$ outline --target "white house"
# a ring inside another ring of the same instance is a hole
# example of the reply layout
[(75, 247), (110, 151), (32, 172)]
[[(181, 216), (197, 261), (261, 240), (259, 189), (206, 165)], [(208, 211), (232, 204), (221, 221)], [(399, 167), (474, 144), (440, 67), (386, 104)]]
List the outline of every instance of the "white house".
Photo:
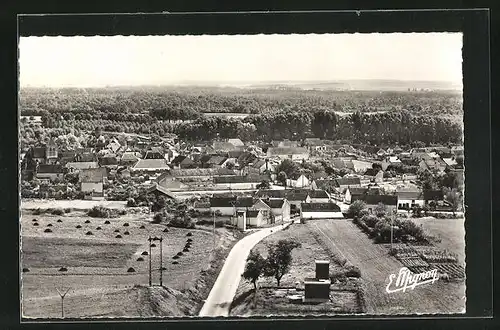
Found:
[(266, 219), (270, 216), (271, 212), (271, 207), (267, 204), (261, 199), (260, 198), (255, 201), (253, 207), (252, 205), (251, 210), (257, 210), (261, 211), (264, 218), (265, 219)]
[(310, 186), (310, 182), (308, 178), (304, 175), (303, 174), (296, 180), (287, 180), (287, 186), (289, 186), (297, 188), (301, 188), (308, 187)]
[(104, 192), (103, 187), (105, 178), (107, 174), (105, 168), (97, 168), (95, 169), (85, 169), (80, 172), (81, 190), (83, 193), (88, 194), (94, 198), (95, 197), (101, 198), (104, 197)]
[(398, 197), (398, 209), (410, 210), (415, 206), (423, 207), (425, 204), (424, 193), (420, 190), (412, 190), (401, 188), (396, 189), (396, 194)]
[(210, 208), (213, 213), (218, 211), (224, 216), (234, 216), (237, 211), (246, 211), (252, 208), (253, 204), (254, 205), (252, 197), (219, 197), (215, 196), (210, 198)]
[(402, 164), (400, 159), (396, 156), (390, 156), (392, 157), (387, 157), (383, 160), (381, 164), (383, 172), (384, 170), (385, 172), (390, 165), (397, 166), (401, 165)]
[(247, 210), (246, 213), (246, 218), (247, 226), (259, 227), (265, 224), (267, 224), (267, 222), (264, 218), (264, 216), (261, 210)]
[(320, 219), (340, 219), (344, 218), (340, 208), (337, 204), (333, 203), (303, 203), (301, 206), (301, 214), (300, 212), (301, 221), (307, 220)]
[(264, 200), (265, 203), (269, 206), (271, 210), (272, 218), (274, 219), (274, 223), (290, 221), (290, 203), (285, 199), (270, 199), (268, 200)]
[(344, 197), (344, 202), (349, 204), (352, 202), (353, 198), (353, 196), (360, 196), (365, 194), (368, 192), (368, 188), (362, 187), (348, 187), (346, 190)]

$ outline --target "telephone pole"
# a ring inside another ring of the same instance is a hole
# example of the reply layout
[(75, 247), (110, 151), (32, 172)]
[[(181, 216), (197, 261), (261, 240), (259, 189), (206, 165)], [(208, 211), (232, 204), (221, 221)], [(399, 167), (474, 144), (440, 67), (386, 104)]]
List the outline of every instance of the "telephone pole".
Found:
[(162, 256), (162, 244), (163, 238), (161, 235), (159, 239), (160, 243), (160, 286), (162, 286), (162, 271), (163, 273), (162, 261), (163, 257)]
[(148, 239), (149, 243), (149, 285), (151, 288), (152, 284), (152, 266), (151, 249), (152, 239), (150, 235)]
[(215, 231), (216, 227), (215, 218), (215, 211), (213, 211), (213, 251), (215, 251), (216, 241)]
[(64, 299), (67, 293), (69, 292), (70, 288), (69, 288), (63, 293), (56, 288), (57, 291), (61, 298), (61, 317), (64, 318)]

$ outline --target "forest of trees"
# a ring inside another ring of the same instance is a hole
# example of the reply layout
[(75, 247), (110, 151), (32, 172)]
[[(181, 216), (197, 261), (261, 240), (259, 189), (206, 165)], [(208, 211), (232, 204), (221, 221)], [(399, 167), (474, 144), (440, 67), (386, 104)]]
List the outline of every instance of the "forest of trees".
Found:
[[(363, 92), (341, 91), (293, 91), (193, 88), (181, 88), (165, 90), (158, 88), (145, 89), (135, 88), (124, 89), (112, 88), (108, 89), (23, 89), (20, 94), (20, 109), (23, 116), (42, 116), (44, 128), (70, 130), (76, 136), (101, 126), (104, 131), (146, 134), (153, 133), (160, 135), (174, 133), (185, 140), (209, 140), (218, 136), (222, 138), (237, 137), (249, 141), (267, 141), (283, 139), (299, 140), (308, 137), (314, 137), (380, 145), (439, 144), (460, 143), (462, 139), (462, 129), (459, 121), (442, 117), (448, 113), (459, 119), (463, 112), (461, 94), (452, 92)], [(22, 123), (21, 136), (25, 144), (36, 140), (41, 133), (33, 126)], [(206, 112), (249, 113), (247, 118), (233, 118), (221, 116), (204, 116)], [(346, 115), (341, 112), (353, 112)]]

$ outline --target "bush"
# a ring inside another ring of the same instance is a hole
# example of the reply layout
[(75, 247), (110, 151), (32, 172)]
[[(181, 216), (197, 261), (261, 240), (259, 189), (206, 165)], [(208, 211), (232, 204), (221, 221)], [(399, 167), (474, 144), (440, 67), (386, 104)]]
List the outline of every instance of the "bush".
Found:
[(120, 235), (116, 235), (115, 238), (122, 238), (122, 236)]
[(96, 230), (101, 230), (102, 228), (101, 227), (97, 227)]
[(59, 270), (59, 271), (66, 272), (68, 269), (65, 267), (61, 267)]
[(124, 223), (123, 226), (125, 227), (129, 227), (129, 223)]
[(33, 226), (39, 226), (39, 223), (35, 222), (34, 221)]
[(136, 261), (144, 261), (144, 258), (140, 257), (136, 259), (138, 260)]
[(172, 264), (178, 264), (178, 261), (173, 261)]
[(23, 273), (31, 271), (28, 269), (30, 268), (23, 268), (22, 271)]
[(349, 266), (347, 266), (345, 270), (345, 276), (348, 277), (353, 277), (360, 278), (361, 276), (361, 271), (358, 267), (351, 265)]
[(147, 251), (143, 251), (141, 254), (141, 255), (145, 256), (149, 254)]
[(81, 225), (77, 225), (75, 228), (79, 229), (83, 227)]
[(113, 213), (111, 209), (100, 206), (95, 206), (90, 210), (88, 211), (87, 215), (91, 217), (102, 218), (111, 218), (113, 214)]
[(164, 222), (166, 219), (165, 215), (161, 213), (156, 213), (153, 217), (152, 223), (157, 224)]
[(52, 230), (48, 228), (43, 231), (46, 233), (52, 233)]
[(129, 198), (127, 201), (127, 207), (136, 207), (137, 205), (137, 203), (135, 199), (133, 198)]
[(53, 215), (64, 215), (65, 212), (64, 211), (62, 208), (56, 208), (58, 209), (53, 209), (51, 213)]
[(156, 244), (153, 243), (149, 246), (153, 247), (156, 247)]
[(357, 200), (350, 205), (348, 210), (347, 215), (349, 218), (353, 218), (359, 216), (361, 211), (364, 209), (365, 209), (366, 205), (363, 201)]
[(47, 226), (48, 227), (52, 227), (53, 225), (49, 223)]
[(90, 223), (90, 220), (87, 220), (83, 223), (87, 224)]
[(179, 257), (180, 256), (177, 255), (173, 256), (173, 259), (178, 259)]
[(57, 221), (58, 223), (62, 223), (62, 219), (58, 219)]
[(94, 234), (90, 231), (86, 232), (86, 235), (92, 235)]
[(65, 213), (69, 213), (73, 210), (70, 208), (65, 208), (64, 211)]
[(366, 215), (361, 218), (361, 221), (365, 223), (368, 227), (373, 228), (375, 228), (376, 225), (380, 220), (381, 219), (374, 215)]
[(176, 217), (169, 222), (168, 225), (169, 226), (179, 228), (194, 229), (195, 227), (195, 222), (188, 216), (184, 217)]
[(183, 252), (189, 252), (189, 248), (187, 247), (186, 246), (183, 250)]
[(123, 233), (125, 234), (123, 235), (129, 235), (131, 234), (127, 231)]
[(130, 272), (135, 272), (135, 269), (131, 267), (129, 268), (128, 268), (127, 272), (132, 273)]

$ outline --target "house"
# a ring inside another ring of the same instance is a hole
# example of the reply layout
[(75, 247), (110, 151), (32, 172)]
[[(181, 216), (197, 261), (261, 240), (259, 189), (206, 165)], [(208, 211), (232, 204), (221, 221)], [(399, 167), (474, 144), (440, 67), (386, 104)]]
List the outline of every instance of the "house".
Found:
[(294, 161), (298, 161), (305, 160), (309, 159), (309, 151), (307, 148), (299, 147), (270, 147), (267, 151), (267, 157), (276, 157), (282, 160), (286, 159), (290, 159)]
[(271, 143), (272, 147), (277, 148), (296, 148), (300, 145), (298, 145), (298, 141), (291, 141), (287, 139), (281, 140), (283, 141), (273, 140)]
[[(372, 168), (373, 164), (372, 162), (364, 161), (354, 159), (349, 161), (352, 163), (352, 169), (356, 172), (364, 172), (369, 169)], [(351, 168), (350, 167), (347, 163), (347, 168)]]
[(262, 174), (266, 172), (273, 173), (275, 172), (276, 166), (272, 162), (267, 159), (263, 160), (258, 160), (253, 163), (249, 164), (248, 169), (249, 173), (257, 173)]
[(96, 154), (93, 152), (83, 151), (85, 152), (78, 152), (76, 156), (75, 157), (75, 161), (78, 162), (89, 162), (98, 161)]
[(348, 177), (346, 178), (341, 178), (335, 179), (335, 184), (339, 191), (343, 193), (348, 187), (360, 187), (361, 185), (360, 178), (356, 177)]
[(213, 181), (216, 187), (223, 189), (257, 189), (257, 187), (263, 180), (270, 181), (269, 177), (264, 175), (247, 175), (243, 176), (235, 175), (230, 175), (226, 176), (214, 176)]
[(117, 156), (113, 153), (109, 153), (100, 158), (99, 162), (101, 166), (107, 166), (114, 165), (118, 165), (119, 161)]
[(255, 162), (258, 158), (254, 153), (248, 152), (242, 152), (240, 156), (237, 159), (237, 163), (242, 167), (243, 167)]
[(220, 176), (237, 175), (234, 171), (226, 168), (210, 169), (201, 169), (195, 168), (197, 169), (174, 169), (170, 170), (170, 174), (166, 174), (169, 176), (181, 180), (190, 180), (209, 181), (213, 181), (213, 176)]
[(48, 142), (45, 146), (39, 147), (31, 147), (28, 151), (26, 155), (33, 163), (44, 164), (55, 164), (58, 160), (58, 150), (57, 146), (52, 138)]
[(77, 171), (85, 169), (98, 168), (99, 166), (97, 162), (68, 162), (65, 166), (69, 171), (70, 172)]
[(246, 218), (247, 226), (259, 227), (267, 223), (266, 219), (265, 219), (263, 214), (262, 211), (258, 210), (247, 210), (246, 213)]
[(313, 203), (329, 203), (331, 200), (331, 198), (329, 194), (324, 190), (318, 189), (313, 189), (315, 190), (310, 190), (308, 194), (310, 199), (310, 202)]
[(171, 162), (171, 164), (172, 168), (177, 169), (186, 169), (195, 168), (197, 167), (194, 161), (188, 157), (184, 155), (177, 155)]
[(380, 203), (384, 204), (391, 211), (396, 211), (398, 204), (398, 196), (396, 195), (366, 194), (359, 196), (352, 196), (350, 201), (360, 200), (364, 202), (369, 210), (375, 209), (378, 205)]
[(287, 200), (290, 204), (290, 211), (293, 212), (299, 212), (302, 203), (309, 203), (311, 202), (311, 198), (309, 195), (309, 190), (305, 189), (293, 189), (291, 190), (285, 190), (285, 195)]
[(444, 199), (444, 195), (442, 190), (424, 190), (423, 192), (423, 196), (425, 205), (430, 205), (433, 201), (437, 206), (438, 202), (445, 200)]
[(152, 187), (147, 190), (147, 195), (152, 194), (156, 196), (156, 197), (161, 196), (165, 197), (168, 199), (175, 200), (176, 198), (174, 194), (170, 191), (164, 187), (156, 183), (152, 186)]
[(326, 151), (328, 147), (325, 143), (326, 142), (318, 138), (306, 138), (304, 141), (304, 145), (308, 147), (309, 147), (310, 150), (319, 151)]
[(391, 157), (386, 157), (382, 162), (381, 164), (383, 172), (384, 171), (386, 171), (389, 166), (398, 166), (402, 165), (401, 160), (396, 156), (389, 156)]
[(218, 166), (222, 168), (228, 168), (226, 167), (233, 168), (237, 165), (237, 158), (227, 158)]
[(344, 196), (344, 202), (350, 204), (352, 201), (360, 198), (360, 196), (364, 195), (368, 193), (368, 188), (366, 187), (347, 187)]
[(217, 152), (226, 152), (239, 150), (243, 150), (244, 147), (242, 146), (236, 146), (229, 142), (225, 141), (214, 141), (212, 145), (212, 148)]
[(123, 156), (120, 158), (119, 164), (123, 166), (131, 166), (135, 165), (140, 158), (139, 154), (135, 152), (125, 152), (121, 155)]
[(81, 184), (81, 190), (85, 195), (98, 198), (104, 198), (104, 191), (103, 187), (105, 178), (107, 178), (107, 173), (106, 169), (101, 167), (102, 168), (89, 169), (85, 169), (81, 171), (79, 175)]
[(52, 180), (50, 181), (57, 179), (62, 180), (64, 177), (64, 173), (63, 166), (59, 164), (39, 164), (36, 169), (36, 178), (42, 180)]
[(370, 180), (370, 181), (379, 183), (383, 181), (384, 172), (382, 170), (373, 168), (368, 168), (363, 175)]
[(110, 150), (112, 153), (116, 153), (120, 150), (121, 146), (116, 140), (112, 141), (106, 146), (106, 149)]
[(149, 173), (153, 172), (162, 172), (167, 171), (170, 169), (165, 159), (139, 159), (138, 161), (131, 169), (132, 172), (145, 172)]
[(450, 152), (451, 150), (451, 154), (456, 157), (460, 156), (464, 156), (464, 147), (462, 146), (452, 146)]
[(447, 168), (453, 169), (454, 168), (458, 165), (457, 161), (456, 161), (455, 157), (450, 157), (452, 158), (442, 158), (443, 162), (446, 164)]
[(288, 187), (301, 188), (308, 187), (310, 186), (310, 182), (308, 178), (303, 174), (302, 174), (296, 179), (298, 180), (294, 180), (288, 179), (287, 181), (287, 185)]
[(398, 209), (406, 210), (410, 210), (416, 206), (423, 207), (425, 204), (423, 191), (419, 190), (403, 188), (399, 188), (395, 191), (398, 198)]
[(387, 151), (381, 148), (376, 152), (376, 154), (378, 157), (382, 157), (386, 156), (387, 152)]
[(291, 215), (291, 205), (287, 199), (267, 199), (263, 201), (270, 207), (271, 213), (271, 223), (276, 223), (290, 221)]
[(77, 153), (75, 150), (69, 150), (65, 151), (59, 151), (58, 154), (58, 163), (65, 165), (67, 163), (75, 161), (75, 160)]
[(259, 198), (255, 200), (254, 204), (251, 209), (254, 210), (260, 210), (262, 213), (264, 218), (267, 219), (269, 218), (271, 210), (271, 209), (272, 208), (261, 199)]
[(154, 147), (145, 152), (144, 159), (166, 159), (161, 148), (155, 147)]
[(220, 212), (224, 216), (235, 216), (236, 212), (241, 210), (245, 211), (249, 210), (254, 206), (254, 202), (252, 197), (226, 197), (214, 196), (210, 198), (210, 210), (213, 212)]
[(226, 141), (236, 147), (244, 147), (244, 143), (238, 138), (231, 138)]
[(324, 219), (340, 219), (344, 218), (340, 208), (337, 204), (331, 202), (329, 203), (303, 203), (301, 206), (301, 213), (300, 211), (301, 223), (303, 220)]
[(223, 164), (227, 161), (228, 158), (224, 156), (218, 155), (204, 155), (200, 160), (202, 163), (202, 167), (205, 168), (221, 168)]

